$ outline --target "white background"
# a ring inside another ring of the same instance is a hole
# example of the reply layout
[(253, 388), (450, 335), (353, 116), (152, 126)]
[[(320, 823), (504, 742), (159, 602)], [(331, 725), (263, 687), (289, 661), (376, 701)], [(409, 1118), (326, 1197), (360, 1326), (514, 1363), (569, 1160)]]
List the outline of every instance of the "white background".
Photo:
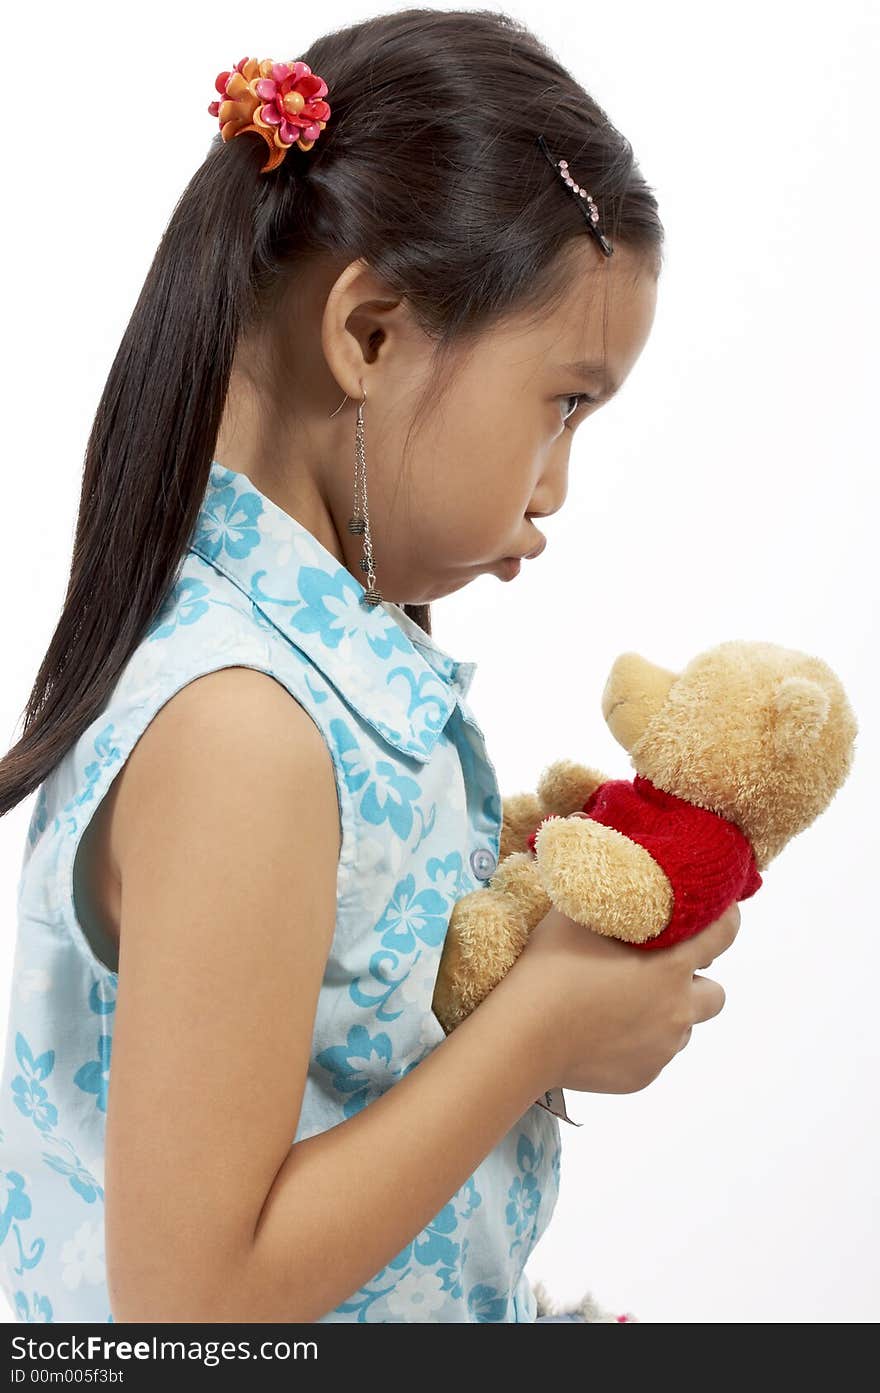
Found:
[[(591, 1290), (602, 1304), (649, 1322), (875, 1322), (878, 1313), (877, 908), (871, 878), (877, 843), (877, 524), (877, 103), (880, 24), (870, 0), (713, 6), (692, 2), (567, 5), (547, 1), (506, 6), (551, 46), (631, 140), (644, 175), (657, 192), (668, 241), (653, 333), (621, 394), (578, 429), (565, 508), (542, 523), (551, 545), (511, 583), (487, 574), (433, 608), (435, 638), (458, 658), (479, 662), (470, 696), (505, 793), (533, 787), (545, 763), (566, 755), (625, 778), (634, 771), (603, 723), (599, 697), (613, 657), (631, 648), (672, 669), (727, 638), (765, 639), (821, 655), (842, 678), (861, 726), (853, 773), (828, 810), (768, 868), (763, 889), (744, 905), (738, 942), (708, 970), (726, 987), (727, 1003), (646, 1091), (628, 1096), (568, 1094), (579, 1129), (563, 1124), (562, 1190), (555, 1217), (526, 1269), (562, 1301)], [(86, 436), (111, 362), (175, 200), (209, 147), (214, 75), (245, 52), (291, 52), (321, 31), (394, 6), (324, 3), (317, 26), (301, 11), (243, 9), (240, 3), (154, 0), (148, 12), (107, 4), (28, 6), (4, 26), (6, 52), (14, 57), (6, 130), (7, 214), (2, 262), (6, 519), (0, 565), (4, 646), (0, 734), (10, 744), (64, 597)], [(14, 936), (15, 885), (34, 794), (0, 823), (0, 985), (8, 992)]]

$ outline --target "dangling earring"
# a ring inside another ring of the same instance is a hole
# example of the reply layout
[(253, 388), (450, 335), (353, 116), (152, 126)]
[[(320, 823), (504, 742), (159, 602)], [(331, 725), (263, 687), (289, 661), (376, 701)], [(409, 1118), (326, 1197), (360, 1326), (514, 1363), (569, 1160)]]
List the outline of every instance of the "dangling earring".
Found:
[[(368, 583), (363, 598), (365, 603), (374, 606), (382, 601), (383, 597), (376, 586), (376, 578), (373, 566), (372, 540), (370, 531), (366, 481), (366, 463), (365, 459), (363, 407), (366, 400), (366, 392), (364, 388), (362, 401), (358, 405), (356, 431), (355, 489), (353, 514), (348, 523), (348, 528), (351, 533), (364, 536), (364, 555), (360, 563), (361, 569), (368, 574)], [(359, 500), (359, 482), (363, 492), (362, 512)], [(348, 398), (347, 394), (341, 406)]]

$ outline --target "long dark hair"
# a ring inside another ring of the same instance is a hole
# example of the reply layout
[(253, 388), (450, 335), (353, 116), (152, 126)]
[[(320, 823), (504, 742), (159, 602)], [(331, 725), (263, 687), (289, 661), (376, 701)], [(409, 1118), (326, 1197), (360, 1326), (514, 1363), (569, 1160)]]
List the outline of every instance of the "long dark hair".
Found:
[[(540, 41), (514, 18), (497, 11), (409, 8), (337, 29), (296, 55), (327, 81), (331, 118), (310, 152), (293, 145), (278, 168), (261, 175), (268, 147), (257, 133), (223, 142), (219, 130), (171, 215), (107, 378), (88, 441), (68, 586), (61, 614), (24, 711), (23, 735), (0, 762), (0, 815), (37, 787), (105, 705), (125, 663), (163, 602), (191, 538), (217, 440), (237, 344), (244, 333), (267, 322), (286, 291), (318, 256), (343, 266), (361, 256), (410, 306), (418, 324), (436, 341), (437, 366), (466, 341), (510, 315), (551, 307), (565, 290), (566, 246), (590, 231), (535, 140), (542, 132), (554, 157), (566, 157), (601, 209), (602, 227), (614, 246), (627, 244), (659, 274), (664, 240), (655, 197), (638, 170), (631, 147), (592, 98)], [(430, 605), (403, 608), (430, 635)], [(439, 374), (431, 375), (430, 396), (437, 402)]]

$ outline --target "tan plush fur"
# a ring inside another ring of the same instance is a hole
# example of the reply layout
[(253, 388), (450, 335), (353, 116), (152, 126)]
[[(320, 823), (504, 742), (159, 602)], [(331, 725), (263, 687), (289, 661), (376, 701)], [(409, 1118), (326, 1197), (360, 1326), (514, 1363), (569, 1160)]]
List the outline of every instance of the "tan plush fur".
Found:
[[(768, 642), (729, 641), (699, 655), (678, 674), (629, 651), (613, 664), (602, 695), (602, 711), (611, 732), (629, 755), (632, 768), (662, 790), (722, 815), (740, 828), (750, 842), (760, 871), (826, 808), (852, 768), (858, 724), (839, 679), (822, 659)], [(447, 1033), (470, 1013), (513, 965), (531, 931), (553, 906), (596, 932), (638, 943), (663, 932), (673, 910), (673, 891), (664, 872), (645, 849), (615, 829), (575, 814), (609, 775), (562, 758), (543, 770), (536, 794), (522, 793), (504, 798), (499, 863), (486, 888), (470, 892), (456, 903), (449, 923), (434, 996), (434, 1011)], [(537, 828), (534, 859), (526, 839)]]

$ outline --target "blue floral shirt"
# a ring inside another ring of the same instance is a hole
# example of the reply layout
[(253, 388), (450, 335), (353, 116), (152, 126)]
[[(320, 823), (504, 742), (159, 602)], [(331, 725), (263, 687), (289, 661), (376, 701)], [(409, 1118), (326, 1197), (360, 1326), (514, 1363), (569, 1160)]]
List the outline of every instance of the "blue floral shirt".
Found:
[[(237, 473), (214, 461), (191, 542), (158, 615), (126, 663), (104, 707), (39, 788), (27, 835), (18, 888), (18, 921), (0, 1101), (0, 1279), (17, 1320), (39, 1322), (112, 1322), (105, 1270), (103, 1157), (119, 961), (78, 891), (76, 850), (91, 817), (148, 723), (176, 690), (208, 671), (232, 665), (255, 667), (274, 676), (309, 713), (324, 736), (335, 767), (341, 836), (334, 935), (320, 991), (302, 1110), (293, 1143), (352, 1117), (400, 1080), (446, 1037), (430, 1006), (444, 939), (454, 901), (490, 877), (498, 861), (502, 807), (496, 776), (467, 696), (477, 664), (453, 660), (394, 603), (362, 604), (364, 588), (308, 530)], [(538, 1306), (523, 1267), (548, 1223), (558, 1194), (561, 1141), (557, 1116), (535, 1102), (428, 1224), (383, 1269), (321, 1319), (327, 1322), (534, 1322)]]

